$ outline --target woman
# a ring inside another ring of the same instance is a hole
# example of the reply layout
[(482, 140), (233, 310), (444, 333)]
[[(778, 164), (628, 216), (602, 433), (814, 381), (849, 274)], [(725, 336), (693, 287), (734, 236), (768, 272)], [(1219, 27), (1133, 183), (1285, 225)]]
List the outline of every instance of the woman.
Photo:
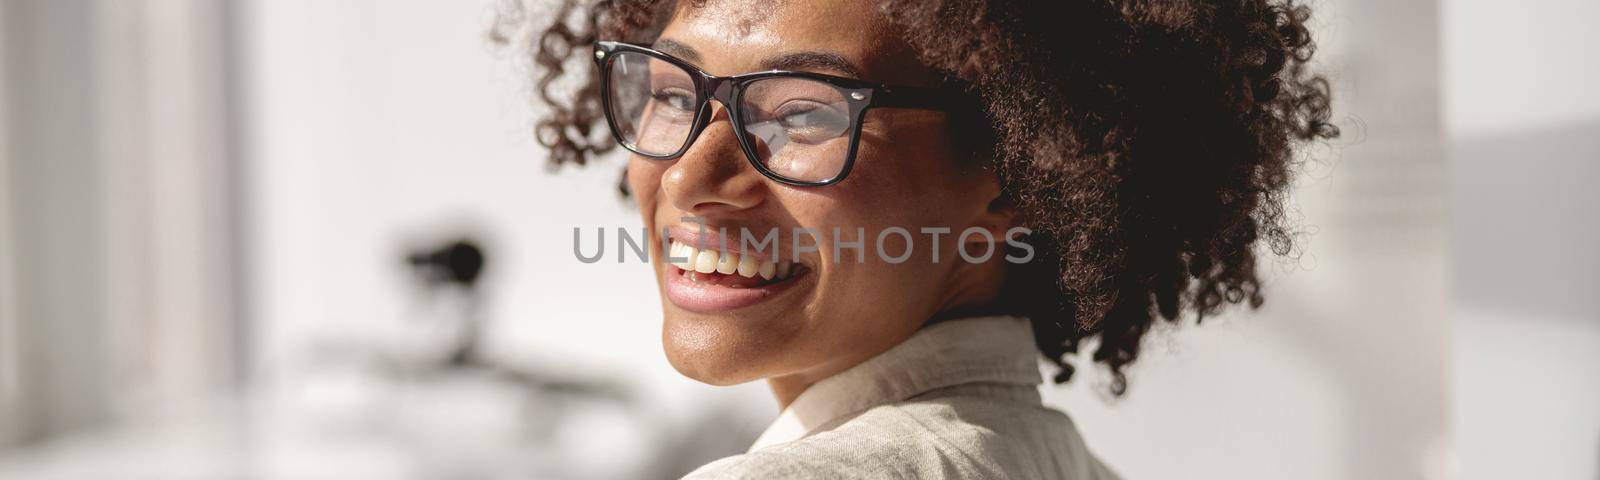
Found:
[[(1012, 1), (815, 0), (666, 2), (614, 0), (587, 6), (568, 0), (554, 18), (581, 20), (575, 25), (559, 21), (536, 39), (537, 62), (547, 69), (538, 87), (553, 111), (537, 131), (558, 164), (581, 163), (619, 143), (631, 153), (622, 190), (635, 201), (654, 238), (649, 251), (662, 298), (663, 342), (671, 364), (686, 376), (718, 386), (766, 379), (782, 411), (749, 452), (703, 466), (691, 478), (1115, 478), (1088, 452), (1067, 416), (1040, 405), (1038, 355), (1058, 365), (1057, 383), (1071, 375), (1066, 356), (1095, 339), (1092, 360), (1109, 368), (1117, 395), (1127, 388), (1123, 370), (1138, 357), (1140, 342), (1157, 318), (1204, 317), (1234, 303), (1261, 304), (1254, 249), (1260, 242), (1281, 256), (1293, 246), (1282, 205), (1299, 143), (1332, 136), (1327, 83), (1303, 70), (1312, 53), (1305, 8), (1290, 1), (1074, 1), (1045, 10)], [(563, 77), (576, 75), (577, 93), (556, 93)], [(778, 248), (748, 242), (778, 231)], [(571, 70), (578, 55), (593, 56), (593, 65)]]

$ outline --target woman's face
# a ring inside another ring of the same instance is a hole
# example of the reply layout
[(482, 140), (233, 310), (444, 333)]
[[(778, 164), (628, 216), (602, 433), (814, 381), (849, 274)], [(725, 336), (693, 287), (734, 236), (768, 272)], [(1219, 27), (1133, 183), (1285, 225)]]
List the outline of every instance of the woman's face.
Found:
[[(713, 101), (714, 118), (683, 156), (673, 161), (632, 157), (627, 178), (651, 233), (653, 266), (663, 298), (665, 350), (673, 366), (685, 375), (711, 384), (726, 385), (762, 378), (803, 387), (883, 351), (905, 339), (933, 315), (992, 301), (1002, 281), (999, 261), (973, 265), (957, 256), (956, 234), (976, 225), (1000, 239), (1011, 221), (1007, 211), (991, 207), (999, 193), (996, 176), (956, 153), (945, 114), (931, 110), (875, 108), (867, 112), (853, 169), (841, 183), (822, 187), (795, 187), (772, 181), (753, 168), (738, 144), (725, 107)], [(712, 1), (696, 8), (683, 1), (655, 46), (714, 75), (726, 76), (777, 68), (849, 76), (892, 85), (932, 85), (936, 78), (914, 58), (868, 1), (854, 0)], [(667, 252), (683, 258), (701, 226), (683, 217), (703, 218), (714, 250), (720, 228), (729, 231), (723, 250), (738, 252), (741, 228), (760, 239), (775, 228), (779, 233), (781, 259), (792, 259), (793, 231), (804, 226), (822, 233), (820, 243), (802, 236), (801, 246), (820, 244), (815, 252), (799, 252), (799, 261), (787, 267), (775, 261), (772, 277), (696, 272), (663, 262)], [(880, 232), (895, 226), (910, 232), (912, 255), (902, 263), (890, 263), (909, 246), (902, 235), (886, 235), (881, 253), (876, 243)], [(689, 234), (671, 252), (663, 251), (660, 236), (663, 228)], [(836, 261), (832, 239), (836, 227), (845, 242), (864, 240), (863, 248), (842, 248)], [(938, 262), (934, 262), (934, 237), (921, 228), (949, 228), (937, 241)], [(974, 246), (968, 250), (980, 255), (987, 246)]]

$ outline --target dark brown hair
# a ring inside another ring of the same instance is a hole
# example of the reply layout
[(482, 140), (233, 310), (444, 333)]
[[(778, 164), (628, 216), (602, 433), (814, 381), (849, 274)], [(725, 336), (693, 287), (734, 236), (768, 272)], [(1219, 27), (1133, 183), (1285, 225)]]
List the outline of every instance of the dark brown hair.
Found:
[[(1062, 369), (1056, 381), (1067, 381), (1073, 370), (1066, 360), (1086, 340), (1098, 337), (1092, 359), (1109, 367), (1113, 394), (1126, 391), (1124, 368), (1138, 358), (1141, 340), (1159, 318), (1174, 322), (1190, 311), (1200, 320), (1230, 304), (1260, 305), (1263, 299), (1256, 270), (1258, 241), (1280, 256), (1292, 252), (1294, 231), (1283, 206), (1301, 142), (1338, 136), (1330, 121), (1329, 83), (1306, 70), (1315, 48), (1306, 25), (1311, 10), (1293, 0), (1096, 0), (1053, 2), (1047, 12), (1033, 2), (986, 0), (883, 0), (878, 5), (925, 64), (966, 90), (981, 109), (982, 143), (1031, 234), (1036, 260), (1009, 271), (1003, 304), (1032, 319), (1039, 349)], [(597, 39), (651, 43), (668, 19), (675, 2), (642, 0), (563, 0), (549, 23), (527, 41), (538, 72), (537, 94), (551, 108), (535, 129), (539, 141), (551, 150), (553, 164), (579, 164), (615, 146), (605, 131), (597, 79), (590, 64), (571, 61)], [(499, 27), (525, 24), (520, 2), (502, 9)], [(554, 86), (575, 73), (576, 91)], [(497, 28), (496, 41), (513, 42), (505, 28)]]

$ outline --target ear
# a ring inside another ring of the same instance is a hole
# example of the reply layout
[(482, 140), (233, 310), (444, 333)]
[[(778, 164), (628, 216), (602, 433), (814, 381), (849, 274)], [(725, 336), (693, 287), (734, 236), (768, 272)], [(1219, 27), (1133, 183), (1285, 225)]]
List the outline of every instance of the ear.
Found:
[[(1019, 212), (1012, 198), (1004, 188), (998, 176), (986, 167), (981, 173), (983, 179), (978, 187), (979, 198), (983, 200), (982, 209), (975, 211), (971, 226), (986, 229), (996, 243), (1004, 243), (1006, 234), (1018, 221)], [(983, 242), (988, 239), (977, 235), (968, 236), (968, 243)]]

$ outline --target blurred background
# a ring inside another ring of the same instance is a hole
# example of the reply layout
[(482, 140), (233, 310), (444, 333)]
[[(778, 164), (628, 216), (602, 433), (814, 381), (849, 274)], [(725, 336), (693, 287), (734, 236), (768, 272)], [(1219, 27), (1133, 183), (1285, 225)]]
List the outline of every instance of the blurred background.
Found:
[[(637, 213), (612, 193), (622, 157), (554, 173), (530, 132), (535, 116), (525, 58), (488, 40), (499, 9), (493, 0), (0, 0), (0, 479), (158, 478), (673, 479), (712, 459), (743, 451), (777, 412), (762, 383), (713, 388), (682, 378), (666, 363), (659, 344), (659, 304), (646, 265), (579, 262), (569, 253), (572, 227), (639, 227)], [(1301, 256), (1263, 264), (1272, 279), (1263, 309), (1166, 329), (1150, 341), (1125, 398), (1107, 398), (1099, 371), (1087, 369), (1068, 385), (1043, 388), (1047, 401), (1072, 415), (1099, 456), (1128, 478), (1600, 479), (1600, 188), (1600, 28), (1600, 4), (1591, 0), (1318, 0), (1319, 67), (1333, 80), (1342, 139), (1310, 150), (1295, 201), (1307, 233)], [(500, 18), (515, 43), (546, 22), (546, 0), (529, 0), (529, 18)]]

